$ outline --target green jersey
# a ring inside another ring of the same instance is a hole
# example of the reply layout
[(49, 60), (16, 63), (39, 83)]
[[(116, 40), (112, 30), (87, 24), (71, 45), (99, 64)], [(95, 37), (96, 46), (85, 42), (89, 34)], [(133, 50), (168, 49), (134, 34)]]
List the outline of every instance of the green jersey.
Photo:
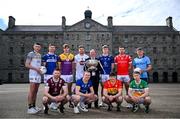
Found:
[(140, 83), (136, 83), (136, 80), (133, 80), (130, 84), (129, 88), (130, 86), (130, 90), (131, 88), (133, 92), (132, 95), (138, 97), (142, 95), (143, 94), (144, 94), (146, 88), (148, 88), (148, 85), (146, 81), (142, 80), (141, 79)]

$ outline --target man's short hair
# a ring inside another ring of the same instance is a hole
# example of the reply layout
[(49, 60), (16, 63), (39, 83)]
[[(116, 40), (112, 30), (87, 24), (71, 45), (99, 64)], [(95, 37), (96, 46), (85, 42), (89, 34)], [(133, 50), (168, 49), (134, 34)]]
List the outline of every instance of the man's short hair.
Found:
[(58, 71), (60, 72), (62, 71), (58, 68), (55, 68), (54, 71)]
[(111, 72), (109, 76), (115, 76), (117, 75), (113, 72)]
[(105, 48), (109, 48), (108, 45), (103, 45), (102, 48), (103, 50)]
[(55, 44), (51, 44), (50, 42), (49, 47), (51, 46), (55, 46)]
[(78, 48), (81, 49), (79, 48), (84, 48), (84, 46), (83, 45), (79, 45)]
[(136, 71), (134, 71), (133, 74), (137, 74), (140, 75), (140, 72)]
[(137, 49), (136, 47), (136, 51), (143, 51), (143, 48), (142, 47), (138, 47)]
[(37, 42), (35, 43), (33, 44), (35, 45), (41, 45), (41, 44)]
[(63, 47), (64, 48), (70, 48), (68, 44), (64, 44)]

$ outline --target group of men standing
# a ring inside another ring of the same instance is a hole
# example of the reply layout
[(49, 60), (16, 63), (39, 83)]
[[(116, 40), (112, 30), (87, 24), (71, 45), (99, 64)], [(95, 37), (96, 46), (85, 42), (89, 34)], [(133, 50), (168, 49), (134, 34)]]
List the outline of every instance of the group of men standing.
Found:
[[(47, 72), (44, 75), (44, 80), (45, 86), (43, 100), (44, 109), (44, 113), (47, 114), (50, 107), (57, 109), (62, 113), (64, 113), (64, 105), (69, 101), (69, 107), (74, 108), (74, 113), (80, 113), (79, 109), (80, 110), (86, 112), (89, 110), (86, 108), (91, 108), (92, 104), (90, 103), (94, 102), (94, 107), (98, 108), (106, 103), (108, 106), (108, 111), (112, 111), (112, 103), (115, 102), (117, 103), (117, 111), (120, 111), (120, 107), (123, 100), (122, 90), (125, 83), (126, 95), (124, 98), (128, 103), (132, 104), (132, 111), (135, 112), (137, 111), (141, 103), (145, 105), (145, 112), (149, 112), (149, 107), (151, 100), (149, 96), (148, 79), (148, 73), (152, 68), (150, 60), (147, 56), (145, 56), (142, 48), (137, 48), (136, 51), (138, 56), (132, 60), (131, 56), (125, 54), (125, 47), (119, 47), (119, 54), (114, 57), (109, 54), (109, 47), (106, 45), (102, 46), (102, 54), (98, 57), (96, 56), (96, 52), (94, 49), (90, 49), (89, 56), (85, 54), (85, 49), (81, 44), (78, 49), (78, 54), (74, 56), (70, 51), (70, 48), (68, 44), (63, 44), (63, 53), (59, 55), (55, 54), (56, 47), (52, 44), (49, 44), (48, 53), (41, 57), (40, 50), (42, 46), (38, 43), (33, 44), (33, 52), (28, 53), (25, 65), (29, 70), (29, 76), (30, 88), (28, 96), (28, 105), (29, 105), (27, 113), (32, 114), (38, 113), (41, 110), (35, 104), (39, 85), (41, 82), (41, 77), (42, 73), (40, 69), (41, 65), (43, 65), (47, 68)], [(100, 83), (102, 88), (101, 92), (102, 102), (98, 105), (98, 89)], [(140, 70), (133, 70), (133, 81), (131, 81), (129, 74), (131, 70), (139, 67)], [(73, 83), (76, 83), (75, 87), (74, 88)]]

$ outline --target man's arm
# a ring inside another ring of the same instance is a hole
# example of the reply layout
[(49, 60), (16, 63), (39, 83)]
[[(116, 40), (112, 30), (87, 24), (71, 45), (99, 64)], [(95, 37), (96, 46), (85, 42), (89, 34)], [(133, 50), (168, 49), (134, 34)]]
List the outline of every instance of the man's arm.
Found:
[(76, 91), (75, 91), (77, 95), (87, 97), (87, 94), (81, 93), (80, 90), (80, 86), (76, 86)]
[[(60, 95), (64, 97), (67, 96), (68, 92), (67, 84), (66, 84), (62, 87), (63, 91), (63, 95)], [(61, 91), (60, 92), (61, 94)]]
[(140, 98), (144, 98), (148, 96), (149, 96), (149, 88), (145, 88), (144, 91), (145, 89), (145, 93), (144, 94), (140, 96)]
[(122, 89), (120, 89), (122, 88), (118, 89), (118, 93), (115, 95), (113, 96), (117, 98), (118, 97), (122, 95)]
[(44, 96), (45, 96), (51, 99), (54, 99), (54, 97), (49, 94), (49, 87), (46, 86), (44, 90)]
[(39, 68), (36, 68), (31, 65), (31, 59), (29, 58), (27, 58), (25, 63), (25, 67), (29, 69), (30, 69), (37, 71), (40, 75), (41, 73), (41, 72)]
[(103, 94), (107, 99), (109, 96), (107, 90), (107, 89), (104, 88), (103, 90)]

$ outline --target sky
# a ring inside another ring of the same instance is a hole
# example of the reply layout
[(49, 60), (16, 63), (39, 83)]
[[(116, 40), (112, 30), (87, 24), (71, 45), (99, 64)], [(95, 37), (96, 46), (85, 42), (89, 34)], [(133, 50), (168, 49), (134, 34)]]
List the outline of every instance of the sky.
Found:
[(166, 18), (170, 16), (173, 17), (173, 26), (180, 32), (180, 0), (0, 0), (0, 28), (4, 30), (7, 28), (8, 20), (8, 16), (13, 16), (16, 20), (16, 25), (61, 25), (62, 20), (62, 16), (66, 17), (66, 25), (72, 25), (84, 19), (84, 11), (88, 9), (92, 11), (92, 19), (104, 25), (107, 25), (107, 17), (112, 15), (113, 19), (113, 25), (127, 25), (158, 26), (166, 26)]

